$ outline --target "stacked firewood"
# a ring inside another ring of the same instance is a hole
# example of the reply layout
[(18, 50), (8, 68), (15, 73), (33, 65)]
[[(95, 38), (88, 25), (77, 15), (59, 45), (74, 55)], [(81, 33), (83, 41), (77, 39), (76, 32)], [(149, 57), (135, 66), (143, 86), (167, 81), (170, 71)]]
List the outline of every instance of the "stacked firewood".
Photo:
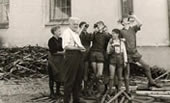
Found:
[[(0, 48), (0, 79), (6, 78), (10, 79), (12, 77), (16, 78), (25, 77), (37, 77), (47, 74), (47, 49), (39, 46), (26, 46), (24, 47), (6, 48)], [(144, 68), (136, 64), (131, 64), (131, 75), (134, 76), (144, 76)], [(152, 68), (151, 66), (152, 76), (155, 78), (162, 74), (163, 74), (167, 71), (165, 69), (157, 66), (153, 66)]]
[(37, 46), (24, 46), (26, 47), (5, 48), (1, 48), (0, 51), (0, 79), (10, 79), (12, 77), (18, 79), (19, 79), (23, 77), (40, 77), (45, 75), (43, 74), (47, 74), (47, 50), (48, 49)]

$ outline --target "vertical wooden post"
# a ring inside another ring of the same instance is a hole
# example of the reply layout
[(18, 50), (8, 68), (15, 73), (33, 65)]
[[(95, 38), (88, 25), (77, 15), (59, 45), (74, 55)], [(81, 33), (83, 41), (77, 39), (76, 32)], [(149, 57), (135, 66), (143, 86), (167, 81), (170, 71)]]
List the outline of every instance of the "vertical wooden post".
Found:
[(169, 30), (169, 47), (170, 45), (170, 0), (167, 0), (168, 10), (168, 18)]

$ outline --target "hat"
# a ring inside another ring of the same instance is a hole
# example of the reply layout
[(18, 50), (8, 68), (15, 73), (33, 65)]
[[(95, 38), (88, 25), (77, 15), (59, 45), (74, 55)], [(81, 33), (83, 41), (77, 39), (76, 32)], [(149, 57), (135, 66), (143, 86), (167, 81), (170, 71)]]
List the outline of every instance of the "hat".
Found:
[(88, 29), (89, 25), (90, 24), (88, 24), (84, 21), (82, 21), (79, 25), (80, 29), (84, 24), (86, 28), (87, 27)]

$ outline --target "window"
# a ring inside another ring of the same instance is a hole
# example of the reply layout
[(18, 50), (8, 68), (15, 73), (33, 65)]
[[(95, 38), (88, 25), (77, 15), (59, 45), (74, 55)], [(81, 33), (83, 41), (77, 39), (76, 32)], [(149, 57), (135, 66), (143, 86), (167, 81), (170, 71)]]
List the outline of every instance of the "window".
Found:
[(122, 17), (127, 17), (130, 12), (133, 12), (133, 0), (121, 0), (122, 12)]
[(0, 28), (8, 28), (9, 20), (8, 13), (9, 15), (9, 0), (0, 0)]
[(71, 0), (50, 0), (50, 22), (57, 21), (63, 21), (68, 20), (68, 19), (71, 15)]

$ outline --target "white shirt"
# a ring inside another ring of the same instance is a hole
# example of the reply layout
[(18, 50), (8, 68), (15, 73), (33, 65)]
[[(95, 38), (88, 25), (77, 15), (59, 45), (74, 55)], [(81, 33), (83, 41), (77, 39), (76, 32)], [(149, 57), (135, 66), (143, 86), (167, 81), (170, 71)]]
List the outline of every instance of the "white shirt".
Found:
[(81, 42), (79, 36), (79, 34), (75, 32), (74, 32), (69, 28), (68, 28), (64, 30), (62, 34), (62, 46), (64, 50), (65, 48), (71, 46), (69, 47), (73, 47), (84, 48), (84, 47)]

